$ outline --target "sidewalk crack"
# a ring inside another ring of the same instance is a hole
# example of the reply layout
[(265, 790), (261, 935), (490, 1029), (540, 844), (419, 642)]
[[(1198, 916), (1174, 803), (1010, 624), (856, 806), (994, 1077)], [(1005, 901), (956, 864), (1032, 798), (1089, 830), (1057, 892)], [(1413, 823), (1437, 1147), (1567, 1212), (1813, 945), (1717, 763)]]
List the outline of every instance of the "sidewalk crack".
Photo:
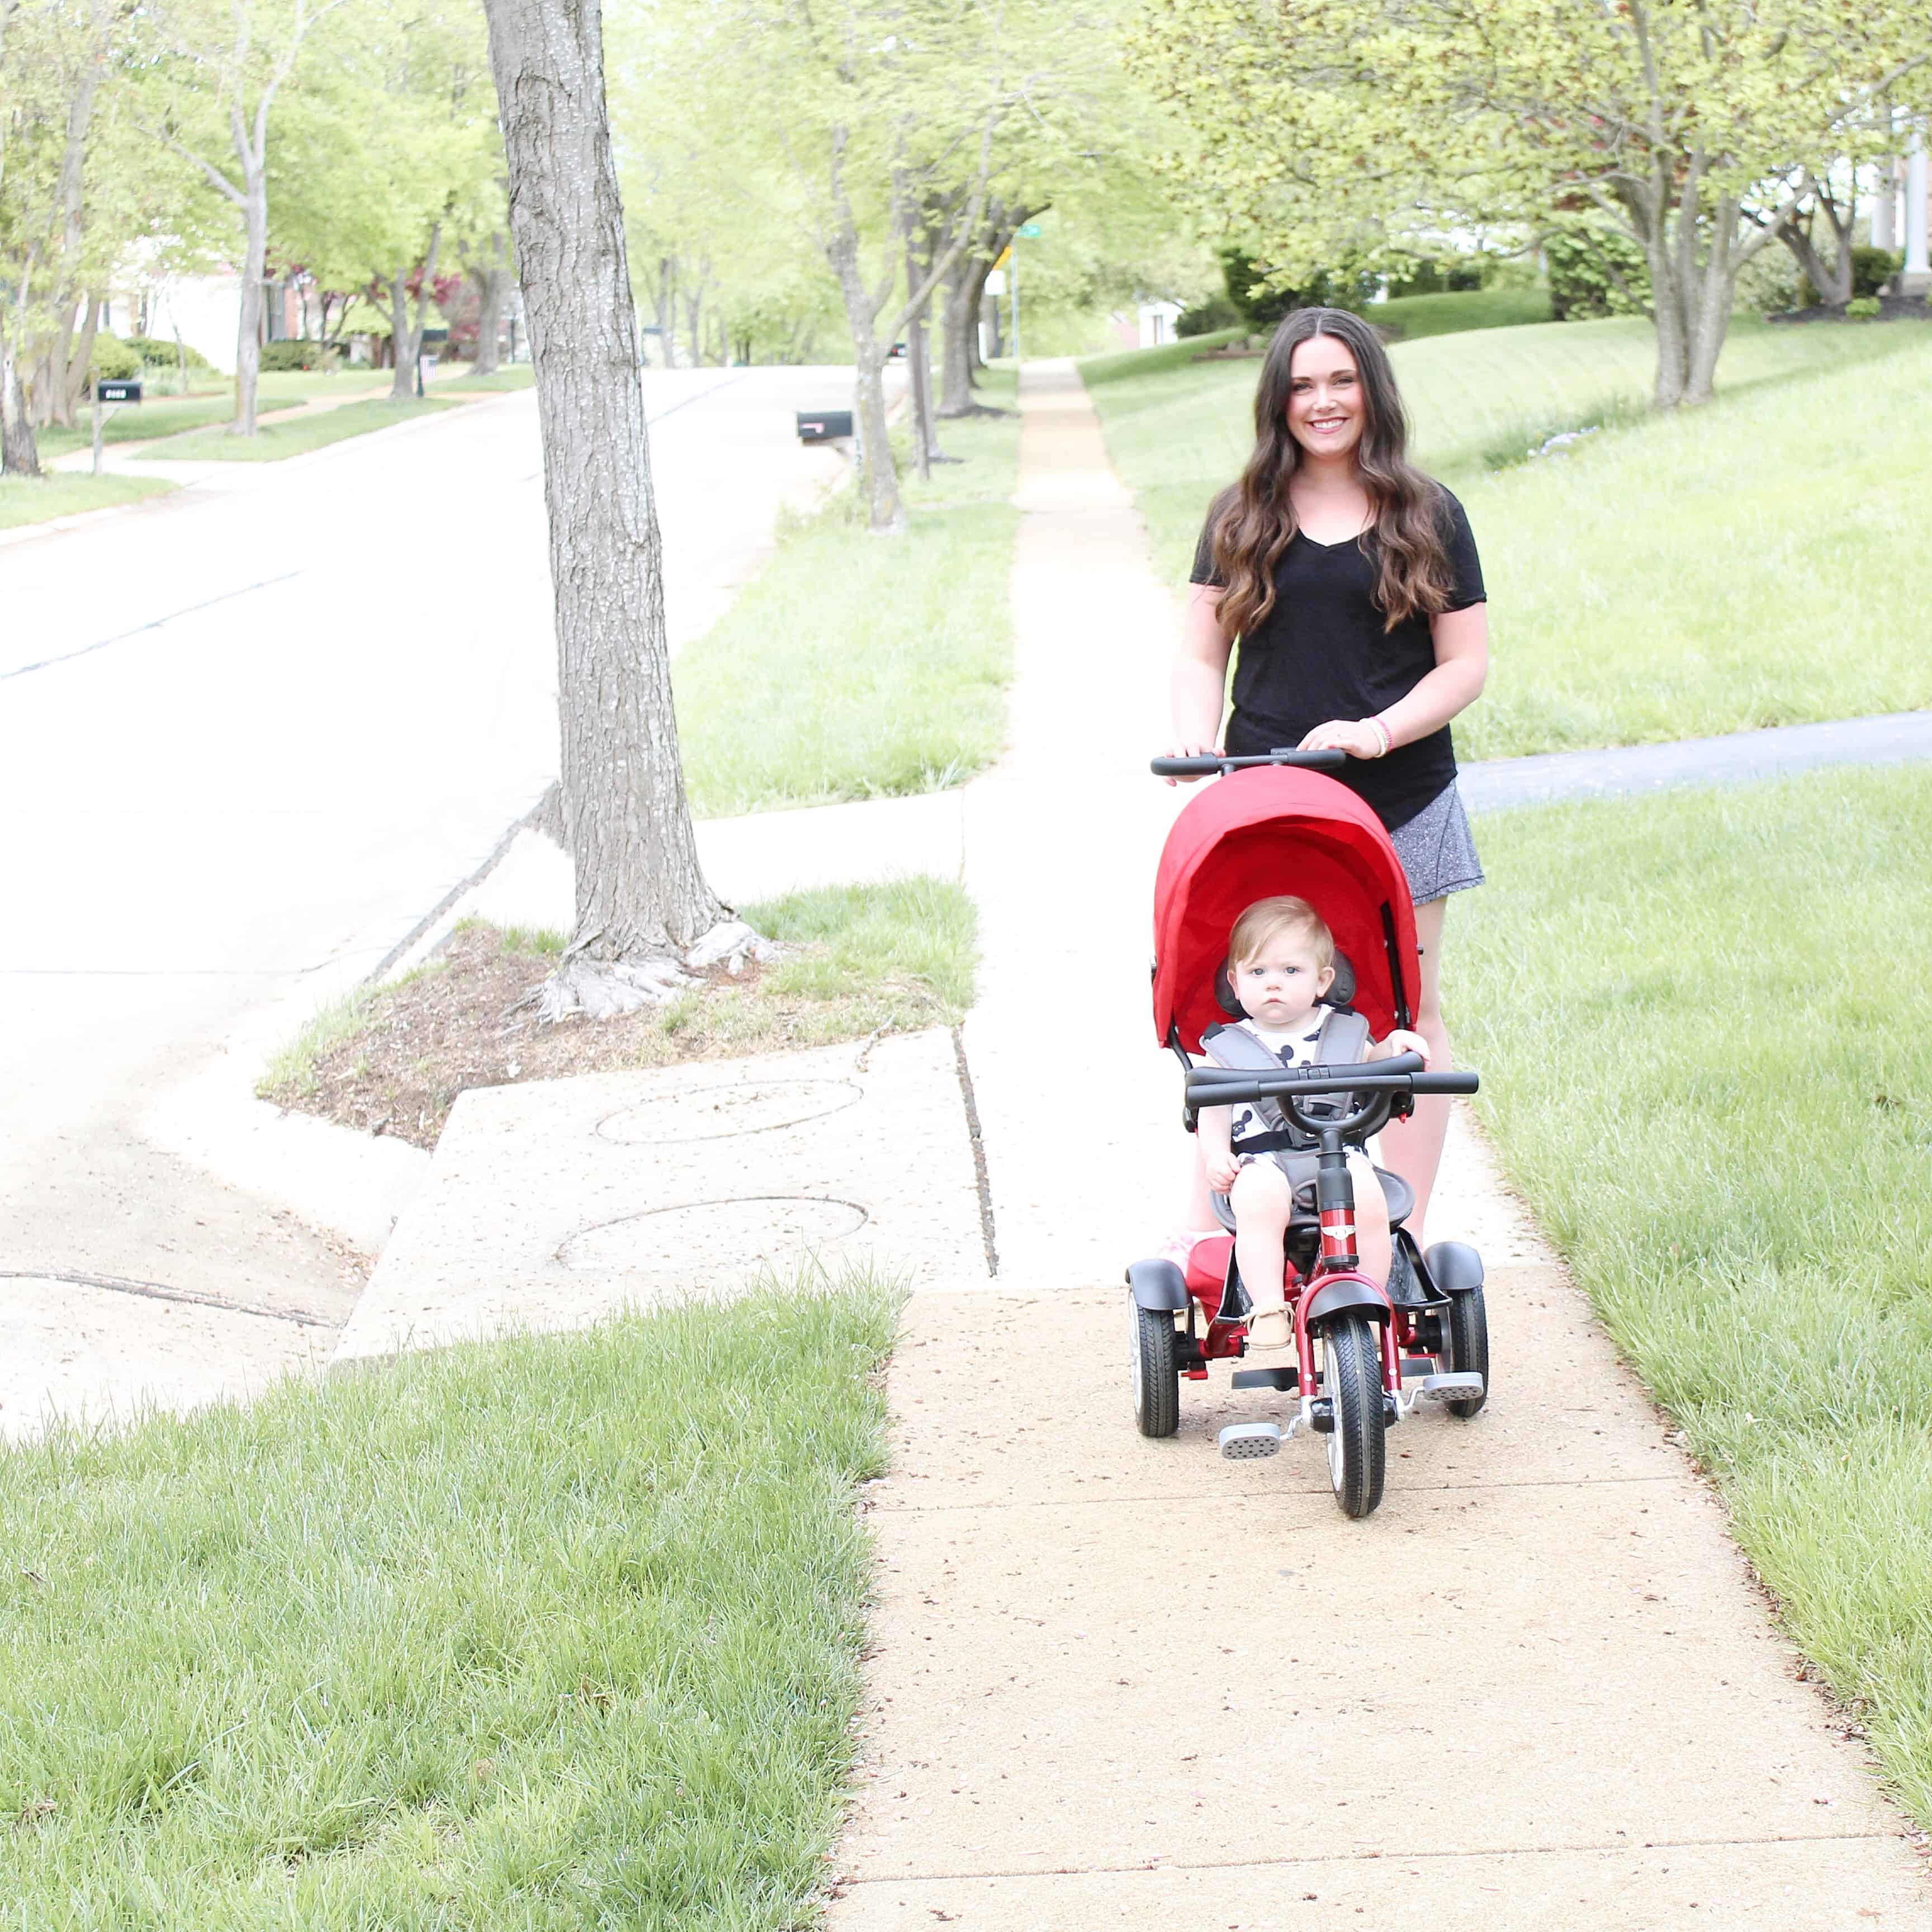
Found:
[(951, 1029), (958, 1080), (969, 1134), (977, 1191), (984, 1254), (988, 1277), (997, 1277), (998, 1270), (993, 1207), (982, 1133), (970, 1072), (963, 1042), (963, 1028), (956, 1026)]

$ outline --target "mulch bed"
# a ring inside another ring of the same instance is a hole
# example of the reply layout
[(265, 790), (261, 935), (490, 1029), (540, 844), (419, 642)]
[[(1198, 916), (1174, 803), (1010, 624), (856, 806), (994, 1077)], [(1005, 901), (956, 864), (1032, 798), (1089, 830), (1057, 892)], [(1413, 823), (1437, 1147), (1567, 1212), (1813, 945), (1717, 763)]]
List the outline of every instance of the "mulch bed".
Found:
[(496, 929), (481, 925), (454, 934), (439, 965), (377, 994), (362, 1029), (317, 1055), (308, 1082), (265, 1088), (262, 1098), (376, 1136), (386, 1135), (433, 1149), (456, 1097), (464, 1089), (662, 1065), (744, 1050), (736, 1040), (718, 1037), (705, 1023), (705, 1007), (713, 998), (736, 1003), (757, 985), (761, 970), (754, 962), (734, 977), (722, 965), (700, 975), (705, 989), (675, 1008), (650, 1007), (612, 1019), (539, 1024), (530, 1000), (556, 962), (548, 954), (505, 951)]
[(1818, 304), (1799, 310), (1772, 314), (1766, 319), (1773, 324), (1797, 324), (1905, 320), (1923, 322), (1932, 320), (1932, 306), (1924, 298), (1880, 296), (1880, 313), (1876, 317), (1848, 318), (1842, 308)]

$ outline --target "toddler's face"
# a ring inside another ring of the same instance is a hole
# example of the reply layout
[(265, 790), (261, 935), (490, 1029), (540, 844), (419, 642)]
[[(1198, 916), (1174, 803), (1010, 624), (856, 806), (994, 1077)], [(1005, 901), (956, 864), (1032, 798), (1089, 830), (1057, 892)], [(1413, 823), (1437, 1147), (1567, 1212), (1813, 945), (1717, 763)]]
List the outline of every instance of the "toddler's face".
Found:
[(1289, 1031), (1310, 1016), (1334, 980), (1333, 968), (1318, 966), (1313, 946), (1306, 940), (1286, 934), (1274, 940), (1258, 958), (1232, 964), (1231, 973), (1238, 1000), (1248, 1016), (1270, 1030)]

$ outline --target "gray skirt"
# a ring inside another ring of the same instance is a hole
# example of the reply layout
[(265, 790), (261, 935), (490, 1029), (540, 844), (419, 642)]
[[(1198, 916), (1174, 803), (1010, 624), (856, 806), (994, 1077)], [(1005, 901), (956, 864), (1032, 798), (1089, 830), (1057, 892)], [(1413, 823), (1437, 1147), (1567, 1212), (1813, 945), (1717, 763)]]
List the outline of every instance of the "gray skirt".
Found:
[(1485, 878), (1457, 784), (1453, 782), (1419, 812), (1389, 835), (1408, 880), (1414, 904), (1420, 906), (1481, 884)]

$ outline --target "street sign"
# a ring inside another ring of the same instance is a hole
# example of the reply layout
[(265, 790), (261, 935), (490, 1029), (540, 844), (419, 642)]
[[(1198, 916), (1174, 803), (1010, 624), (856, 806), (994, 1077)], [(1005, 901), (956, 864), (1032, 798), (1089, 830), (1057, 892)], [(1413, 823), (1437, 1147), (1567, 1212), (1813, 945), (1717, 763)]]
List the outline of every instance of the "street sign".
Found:
[(1012, 253), (1010, 243), (1001, 253), (994, 262), (992, 273), (1002, 273), (1009, 264)]
[(1020, 238), (1038, 238), (1042, 232), (1040, 225), (1036, 223), (1029, 222), (1022, 225), (1016, 232)]

